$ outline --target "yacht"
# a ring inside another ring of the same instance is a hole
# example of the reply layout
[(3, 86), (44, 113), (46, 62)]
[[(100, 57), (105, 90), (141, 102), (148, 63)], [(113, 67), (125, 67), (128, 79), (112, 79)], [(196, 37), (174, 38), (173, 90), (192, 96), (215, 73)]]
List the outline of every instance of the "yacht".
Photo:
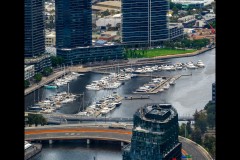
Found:
[(186, 67), (190, 69), (196, 69), (198, 67), (196, 66), (191, 62), (190, 62), (188, 63), (187, 63)]
[(199, 59), (196, 65), (197, 66), (201, 68), (205, 67), (204, 63), (200, 60)]

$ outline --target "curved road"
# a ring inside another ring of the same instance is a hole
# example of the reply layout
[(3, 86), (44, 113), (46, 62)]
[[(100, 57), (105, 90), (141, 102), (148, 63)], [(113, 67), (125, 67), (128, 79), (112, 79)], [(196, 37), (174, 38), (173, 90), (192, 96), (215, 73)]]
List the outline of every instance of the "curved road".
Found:
[[(25, 140), (47, 140), (52, 139), (50, 140), (71, 139), (83, 139), (106, 140), (111, 140), (120, 141), (128, 143), (131, 142), (132, 130), (131, 131), (132, 125), (128, 125), (126, 130), (120, 129), (114, 129), (108, 128), (109, 124), (98, 124), (100, 125), (93, 124), (84, 124), (78, 125), (74, 124), (72, 125), (51, 126), (31, 127), (26, 127), (25, 130)], [(191, 155), (193, 160), (212, 160), (211, 156), (209, 154), (204, 148), (192, 141), (183, 137), (179, 136), (179, 140), (182, 144), (183, 151), (181, 152), (185, 155), (187, 154)]]

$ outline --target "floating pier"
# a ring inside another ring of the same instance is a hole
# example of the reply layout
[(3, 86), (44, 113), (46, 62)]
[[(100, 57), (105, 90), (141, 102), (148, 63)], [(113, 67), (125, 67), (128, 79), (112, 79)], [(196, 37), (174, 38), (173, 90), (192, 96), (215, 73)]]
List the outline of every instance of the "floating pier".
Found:
[(150, 96), (145, 97), (147, 96), (143, 97), (143, 96), (138, 97), (128, 96), (130, 97), (126, 97), (122, 100), (141, 100), (142, 98), (142, 100), (146, 99), (150, 99)]
[(151, 89), (147, 92), (134, 92), (132, 93), (139, 94), (155, 94), (163, 90), (165, 88), (163, 88), (165, 84), (166, 84), (173, 80), (175, 81), (181, 77), (181, 75), (177, 75), (172, 77), (167, 77), (165, 81), (161, 82), (155, 87)]

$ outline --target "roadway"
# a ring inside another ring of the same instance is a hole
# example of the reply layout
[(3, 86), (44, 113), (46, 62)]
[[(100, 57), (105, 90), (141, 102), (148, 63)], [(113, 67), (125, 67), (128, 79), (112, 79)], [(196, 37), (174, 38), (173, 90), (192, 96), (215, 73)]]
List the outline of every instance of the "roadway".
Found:
[[(128, 143), (131, 141), (132, 129), (131, 131), (132, 125), (128, 124), (126, 129), (114, 129), (108, 128), (108, 127), (110, 123), (106, 124), (96, 124), (92, 123), (92, 124), (88, 123), (90, 124), (78, 124), (50, 126), (29, 127), (25, 127), (25, 140), (58, 140), (79, 139), (83, 139), (104, 140), (119, 141)], [(212, 160), (212, 159), (208, 152), (199, 145), (192, 141), (183, 137), (179, 137), (179, 141), (182, 143), (184, 154), (188, 154), (192, 156), (192, 159), (197, 160)]]

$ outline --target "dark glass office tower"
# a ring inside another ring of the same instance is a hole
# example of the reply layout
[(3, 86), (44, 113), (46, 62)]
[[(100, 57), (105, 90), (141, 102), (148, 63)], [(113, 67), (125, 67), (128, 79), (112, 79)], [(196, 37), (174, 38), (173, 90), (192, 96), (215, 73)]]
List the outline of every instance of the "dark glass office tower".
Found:
[(129, 43), (136, 44), (148, 44), (150, 45), (160, 41), (168, 40), (169, 36), (168, 21), (167, 16), (167, 12), (169, 8), (169, 4), (168, 0), (122, 0), (122, 43), (127, 44), (131, 44)]
[(56, 16), (56, 47), (59, 48), (71, 48), (89, 46), (92, 44), (92, 15), (91, 4), (91, 0), (56, 0), (55, 2)]
[(31, 57), (38, 56), (44, 53), (45, 51), (45, 42), (44, 23), (44, 0), (24, 0), (24, 36), (25, 34), (24, 41), (24, 53), (25, 57)]
[(175, 108), (173, 108), (171, 104), (147, 104), (147, 105), (137, 110), (137, 111), (134, 115), (132, 134), (131, 143), (124, 148), (123, 156), (123, 160), (172, 160), (174, 157), (177, 160), (181, 160), (181, 150), (182, 146), (178, 139), (178, 116), (177, 112)]

